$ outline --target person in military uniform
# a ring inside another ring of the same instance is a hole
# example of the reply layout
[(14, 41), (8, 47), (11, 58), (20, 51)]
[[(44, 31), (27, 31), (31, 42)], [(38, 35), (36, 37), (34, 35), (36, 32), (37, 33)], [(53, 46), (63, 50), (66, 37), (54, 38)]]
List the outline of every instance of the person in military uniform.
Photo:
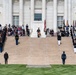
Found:
[(39, 38), (41, 36), (40, 29), (39, 27), (37, 30), (37, 37)]

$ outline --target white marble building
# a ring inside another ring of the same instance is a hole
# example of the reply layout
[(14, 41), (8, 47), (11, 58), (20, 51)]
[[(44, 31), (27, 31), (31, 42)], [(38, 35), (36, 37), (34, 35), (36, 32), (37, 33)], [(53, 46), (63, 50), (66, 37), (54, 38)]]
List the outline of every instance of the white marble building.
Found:
[(65, 25), (68, 19), (68, 24), (71, 25), (73, 24), (73, 20), (76, 20), (76, 0), (0, 0), (0, 25), (1, 23), (4, 27), (5, 24), (18, 25), (20, 26), (28, 24), (31, 31), (32, 31), (31, 36), (32, 37), (36, 37), (36, 31), (39, 26), (41, 30), (41, 33), (42, 37), (45, 37), (44, 30), (44, 22), (46, 19), (46, 28), (53, 29), (54, 29), (55, 32), (57, 32), (57, 28), (60, 26), (63, 26), (63, 20), (65, 20)]

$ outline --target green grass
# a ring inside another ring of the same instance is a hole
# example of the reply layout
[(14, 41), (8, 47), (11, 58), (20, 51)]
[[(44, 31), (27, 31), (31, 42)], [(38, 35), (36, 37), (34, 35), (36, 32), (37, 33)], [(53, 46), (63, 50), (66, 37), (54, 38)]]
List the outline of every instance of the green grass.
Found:
[(76, 75), (76, 65), (52, 65), (51, 68), (26, 68), (26, 66), (24, 65), (0, 65), (0, 75)]

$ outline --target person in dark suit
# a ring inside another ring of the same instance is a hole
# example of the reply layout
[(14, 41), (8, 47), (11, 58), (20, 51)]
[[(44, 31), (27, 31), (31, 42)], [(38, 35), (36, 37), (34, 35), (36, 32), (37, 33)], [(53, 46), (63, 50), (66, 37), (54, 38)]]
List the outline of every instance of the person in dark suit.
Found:
[(18, 43), (19, 37), (17, 31), (15, 37), (16, 45), (18, 45)]
[(8, 64), (8, 59), (9, 57), (7, 52), (5, 52), (4, 55), (5, 64)]
[(62, 61), (63, 65), (65, 65), (66, 55), (64, 50), (61, 56)]

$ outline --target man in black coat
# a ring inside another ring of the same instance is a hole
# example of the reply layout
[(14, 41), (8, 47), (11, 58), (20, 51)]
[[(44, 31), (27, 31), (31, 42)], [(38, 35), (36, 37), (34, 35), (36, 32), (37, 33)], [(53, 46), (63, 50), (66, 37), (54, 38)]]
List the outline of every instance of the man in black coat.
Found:
[(7, 52), (4, 53), (5, 64), (8, 64), (8, 59), (9, 57)]
[(63, 65), (65, 65), (66, 55), (64, 50), (61, 56), (62, 61)]
[(18, 45), (18, 43), (19, 37), (17, 31), (15, 37), (16, 45)]

